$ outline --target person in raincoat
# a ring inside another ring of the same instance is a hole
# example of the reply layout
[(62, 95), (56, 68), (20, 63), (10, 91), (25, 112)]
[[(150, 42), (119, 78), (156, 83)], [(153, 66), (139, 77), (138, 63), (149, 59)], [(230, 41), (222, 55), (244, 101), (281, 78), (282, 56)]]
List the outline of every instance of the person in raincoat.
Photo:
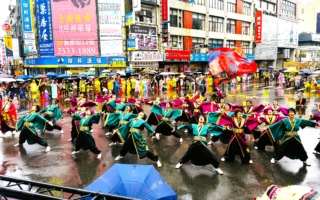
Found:
[(99, 79), (100, 78), (96, 78), (94, 82), (95, 93), (96, 91), (98, 94), (101, 93), (101, 83)]
[(83, 93), (83, 95), (86, 91), (86, 81), (85, 77), (82, 77), (82, 78), (79, 83), (80, 94), (81, 93)]
[(75, 150), (71, 153), (73, 155), (78, 153), (81, 148), (84, 150), (88, 150), (88, 149), (93, 153), (97, 155), (97, 159), (101, 159), (101, 152), (96, 146), (94, 138), (93, 138), (91, 133), (92, 125), (94, 124), (98, 124), (100, 120), (100, 114), (96, 113), (92, 115), (92, 111), (88, 109), (83, 117), (78, 114), (74, 114), (73, 113), (72, 118), (79, 121), (80, 128), (78, 129), (80, 130), (77, 139), (75, 146)]
[(16, 129), (17, 131), (21, 131), (19, 137), (19, 142), (13, 146), (18, 147), (22, 145), (27, 141), (28, 145), (32, 145), (36, 143), (42, 146), (46, 147), (46, 152), (49, 152), (51, 149), (47, 142), (38, 136), (36, 129), (38, 129), (44, 132), (47, 124), (54, 125), (43, 117), (39, 114), (37, 113), (41, 110), (39, 105), (35, 106), (32, 106), (32, 107), (29, 113), (28, 113), (17, 122)]
[(112, 94), (112, 92), (114, 88), (114, 83), (112, 82), (114, 82), (113, 78), (110, 78), (108, 81), (107, 85), (108, 87), (109, 94)]
[(117, 161), (124, 157), (128, 152), (133, 154), (137, 154), (138, 158), (142, 159), (146, 157), (153, 161), (157, 161), (157, 166), (158, 168), (162, 167), (162, 165), (157, 155), (150, 151), (145, 140), (142, 135), (142, 130), (145, 128), (148, 132), (150, 137), (152, 137), (155, 133), (151, 126), (150, 127), (146, 121), (145, 122), (146, 116), (144, 113), (140, 112), (138, 117), (134, 119), (132, 119), (126, 124), (125, 124), (115, 131), (118, 135), (122, 143), (124, 143), (121, 149), (119, 155), (114, 159)]
[(40, 93), (39, 92), (39, 88), (35, 80), (31, 80), (33, 81), (30, 83), (31, 99), (34, 101), (38, 98), (39, 98)]
[(114, 89), (113, 90), (114, 94), (118, 94), (120, 91), (120, 87), (117, 79), (115, 79), (114, 84)]
[(15, 133), (15, 128), (17, 121), (17, 108), (11, 101), (10, 103), (10, 98), (7, 96), (5, 96), (2, 102), (0, 99), (0, 105), (1, 109), (0, 114), (1, 114), (0, 118), (1, 126), (0, 137), (4, 136), (1, 134), (5, 134), (8, 132), (12, 132), (13, 136)]

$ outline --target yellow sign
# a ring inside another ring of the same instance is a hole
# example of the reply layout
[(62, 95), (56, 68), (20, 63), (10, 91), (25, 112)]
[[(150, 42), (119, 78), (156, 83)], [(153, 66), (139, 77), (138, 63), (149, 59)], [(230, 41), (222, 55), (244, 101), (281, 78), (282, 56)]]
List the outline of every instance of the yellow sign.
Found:
[(299, 63), (299, 69), (303, 69), (308, 68), (308, 62), (301, 62), (303, 63)]
[(86, 69), (70, 69), (70, 73), (82, 73), (86, 72)]
[(285, 69), (292, 68), (296, 68), (297, 70), (298, 66), (298, 62), (284, 62), (284, 67)]
[(4, 34), (4, 42), (6, 51), (6, 55), (7, 57), (11, 57), (13, 56), (13, 52), (12, 49), (13, 51), (12, 42), (12, 35), (10, 35), (6, 34), (5, 36)]

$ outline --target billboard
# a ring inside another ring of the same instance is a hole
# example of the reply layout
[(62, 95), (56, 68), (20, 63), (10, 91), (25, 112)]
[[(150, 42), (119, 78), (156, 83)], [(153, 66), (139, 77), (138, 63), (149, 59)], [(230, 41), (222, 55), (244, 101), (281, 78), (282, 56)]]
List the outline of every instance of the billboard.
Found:
[(125, 15), (125, 22), (126, 26), (128, 26), (132, 24), (135, 24), (135, 13), (134, 12), (130, 12), (126, 14)]
[(86, 56), (88, 55), (93, 56), (99, 55), (98, 44), (96, 12), (96, 5), (95, 1), (75, 1), (77, 0), (70, 1), (60, 0), (58, 1), (52, 1), (52, 17), (54, 40), (54, 56)]
[(22, 28), (24, 40), (24, 53), (27, 54), (36, 54), (37, 52), (35, 44), (34, 29), (33, 23), (34, 21), (32, 12), (33, 10), (33, 1), (31, 0), (21, 0), (21, 10), (22, 24)]
[(141, 10), (141, 0), (132, 0), (132, 7), (134, 12), (142, 11)]
[(39, 52), (40, 56), (50, 56), (50, 57), (54, 56), (53, 32), (52, 27), (52, 19), (51, 4), (50, 0), (37, 0), (36, 3), (37, 8), (36, 10), (36, 14), (38, 34), (38, 40)]
[(138, 45), (136, 49), (139, 50), (158, 50), (158, 45), (157, 28), (156, 26), (152, 26), (134, 25), (130, 25), (129, 34), (129, 39), (136, 39), (138, 44)]
[(168, 21), (170, 20), (169, 7), (169, 0), (162, 0), (162, 11), (161, 9), (162, 13), (162, 20), (164, 21)]
[(19, 40), (17, 39), (12, 39), (13, 53), (13, 59), (20, 59), (19, 43)]
[(298, 46), (298, 23), (296, 23), (288, 21), (282, 19), (278, 19), (278, 47), (291, 48), (297, 48)]
[(5, 36), (4, 34), (4, 41), (6, 56), (8, 57), (12, 57), (13, 55), (12, 35), (10, 35), (6, 34)]
[(100, 43), (101, 55), (114, 54), (123, 54), (122, 26), (122, 13), (124, 13), (124, 8), (123, 1), (115, 0), (99, 0), (98, 3), (99, 26)]

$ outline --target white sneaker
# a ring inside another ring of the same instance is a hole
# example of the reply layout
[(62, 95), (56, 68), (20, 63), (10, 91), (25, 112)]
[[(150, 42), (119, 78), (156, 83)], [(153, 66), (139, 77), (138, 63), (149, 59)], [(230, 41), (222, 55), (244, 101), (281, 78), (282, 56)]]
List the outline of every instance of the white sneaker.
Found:
[(68, 142), (71, 142), (72, 140), (72, 138), (68, 139)]
[(273, 157), (270, 161), (271, 164), (274, 164), (275, 163), (275, 159)]
[(73, 155), (79, 153), (79, 151), (74, 151), (70, 154)]
[(215, 170), (219, 175), (223, 175), (225, 173), (219, 168), (215, 168)]
[(65, 132), (62, 130), (59, 132), (62, 134)]
[(115, 146), (117, 143), (115, 142), (113, 142), (109, 144), (109, 147)]
[(183, 143), (183, 139), (181, 137), (179, 140), (180, 143)]
[(258, 147), (257, 146), (253, 147), (257, 150), (258, 150)]
[(15, 135), (16, 133), (16, 131), (12, 131), (12, 135)]
[(183, 132), (188, 133), (188, 130), (187, 129)]
[(151, 137), (152, 141), (153, 140), (157, 138), (154, 136)]
[(314, 151), (311, 153), (315, 154), (318, 152)]
[(179, 169), (183, 164), (182, 164), (179, 162), (175, 167), (175, 169)]
[(224, 157), (220, 159), (222, 160), (220, 161), (225, 162), (225, 158)]
[(120, 155), (116, 157), (115, 160), (116, 161), (120, 160), (120, 159), (124, 157), (122, 156), (120, 156)]
[(253, 164), (253, 161), (251, 160), (250, 159), (249, 164)]
[(159, 140), (160, 138), (160, 134), (158, 133), (156, 133), (156, 139)]
[(111, 132), (108, 132), (104, 135), (108, 136), (112, 134)]
[(157, 163), (157, 167), (160, 168), (162, 167), (162, 165), (160, 161), (158, 159)]
[(47, 146), (45, 152), (49, 152), (51, 149), (51, 147), (49, 146)]
[(308, 160), (302, 162), (307, 166), (311, 166), (311, 164), (306, 161)]
[(15, 147), (19, 147), (21, 145), (18, 143), (13, 146)]
[(102, 153), (98, 154), (97, 159), (101, 159), (101, 154)]
[(212, 145), (214, 143), (210, 140), (208, 143), (208, 145)]

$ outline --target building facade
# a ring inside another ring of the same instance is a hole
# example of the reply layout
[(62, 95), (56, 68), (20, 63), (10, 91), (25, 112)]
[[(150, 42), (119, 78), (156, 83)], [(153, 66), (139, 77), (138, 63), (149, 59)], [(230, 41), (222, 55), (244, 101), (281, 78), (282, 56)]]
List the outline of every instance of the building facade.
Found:
[(315, 0), (311, 1), (301, 1), (301, 5), (300, 3), (298, 14), (299, 12), (299, 33), (303, 33), (320, 34), (320, 0)]

